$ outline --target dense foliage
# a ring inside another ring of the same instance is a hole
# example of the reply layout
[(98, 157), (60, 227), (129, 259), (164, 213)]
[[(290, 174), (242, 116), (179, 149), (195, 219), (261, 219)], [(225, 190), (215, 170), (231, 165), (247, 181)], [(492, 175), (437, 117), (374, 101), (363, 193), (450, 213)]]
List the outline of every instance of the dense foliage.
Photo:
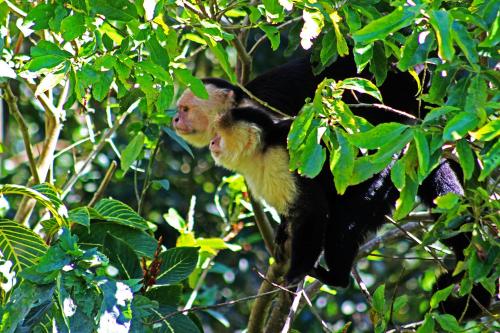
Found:
[[(3, 95), (0, 129), (0, 307), (0, 332), (199, 332), (229, 332), (245, 329), (250, 318), (249, 333), (264, 325), (269, 314), (268, 331), (288, 315), (290, 294), (276, 301), (275, 306), (250, 315), (258, 301), (270, 303), (270, 295), (283, 293), (279, 288), (255, 297), (270, 258), (254, 224), (253, 209), (241, 176), (221, 177), (224, 172), (214, 167), (206, 151), (193, 152), (170, 128), (176, 96), (187, 86), (200, 98), (208, 95), (198, 77), (213, 76), (241, 82), (310, 48), (318, 72), (341, 56), (354, 57), (359, 71), (368, 66), (375, 79), (325, 80), (295, 120), (289, 138), (292, 169), (312, 178), (329, 162), (339, 194), (385, 168), (396, 152), (405, 151), (392, 169), (391, 179), (401, 193), (391, 224), (381, 231), (381, 241), (366, 245), (357, 265), (362, 280), (369, 288), (361, 292), (357, 285), (342, 291), (307, 283), (315, 291), (292, 327), (303, 332), (329, 331), (380, 332), (404, 326), (419, 332), (482, 332), (499, 330), (497, 318), (485, 308), (481, 319), (469, 321), (439, 312), (439, 303), (454, 294), (466, 295), (478, 282), (494, 295), (499, 275), (498, 194), (500, 143), (498, 49), (500, 38), (500, 3), (494, 0), (454, 1), (323, 0), (207, 1), (192, 0), (84, 1), (0, 1), (0, 83)], [(377, 88), (391, 70), (410, 71), (421, 88), (417, 98), (426, 103), (413, 124), (388, 123), (375, 126), (355, 115), (341, 97), (345, 89), (370, 94), (381, 101), (372, 111), (379, 111), (384, 100)], [(417, 188), (444, 156), (459, 161), (467, 194), (463, 197), (450, 194), (437, 199), (438, 222), (431, 224), (416, 199)], [(472, 231), (473, 239), (455, 273), (464, 272), (459, 291), (450, 287), (433, 293), (431, 287), (444, 266), (447, 250), (438, 240), (450, 237), (459, 224), (461, 231)], [(398, 227), (406, 231), (392, 238)]]

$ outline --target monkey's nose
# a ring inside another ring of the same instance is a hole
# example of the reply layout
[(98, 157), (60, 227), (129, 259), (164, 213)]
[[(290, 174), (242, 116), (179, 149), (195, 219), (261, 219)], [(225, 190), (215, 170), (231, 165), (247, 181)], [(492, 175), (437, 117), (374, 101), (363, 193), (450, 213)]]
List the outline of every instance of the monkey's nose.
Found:
[(174, 117), (173, 120), (174, 123), (178, 123), (179, 119), (179, 116), (178, 115)]

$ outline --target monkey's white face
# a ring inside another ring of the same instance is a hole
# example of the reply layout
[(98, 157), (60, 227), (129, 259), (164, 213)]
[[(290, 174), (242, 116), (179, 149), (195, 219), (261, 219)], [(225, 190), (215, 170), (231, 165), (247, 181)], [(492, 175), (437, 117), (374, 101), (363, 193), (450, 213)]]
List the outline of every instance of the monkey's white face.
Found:
[(254, 165), (250, 160), (259, 156), (261, 143), (260, 136), (260, 129), (245, 123), (231, 124), (232, 127), (217, 127), (215, 135), (211, 141), (209, 147), (213, 158), (217, 164), (230, 170), (244, 173), (249, 166)]
[(206, 86), (209, 97), (207, 100), (200, 99), (193, 94), (191, 90), (186, 90), (181, 96), (177, 103), (178, 109), (178, 113), (173, 119), (172, 124), (175, 131), (179, 135), (189, 143), (197, 147), (203, 147), (208, 145), (215, 134), (214, 127), (215, 120), (218, 115), (227, 111), (234, 105), (234, 92), (226, 89), (220, 89), (210, 84)]

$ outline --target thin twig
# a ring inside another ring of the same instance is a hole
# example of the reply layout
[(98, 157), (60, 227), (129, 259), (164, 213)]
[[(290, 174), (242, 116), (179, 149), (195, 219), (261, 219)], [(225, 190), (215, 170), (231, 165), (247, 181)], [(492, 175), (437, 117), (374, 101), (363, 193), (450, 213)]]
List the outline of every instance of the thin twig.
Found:
[(351, 271), (352, 274), (360, 289), (365, 296), (369, 304), (372, 304), (372, 297), (366, 285), (363, 281), (356, 268), (354, 266)]
[(302, 295), (304, 299), (307, 303), (308, 304), (311, 311), (316, 318), (321, 324), (323, 331), (327, 333), (333, 332), (328, 326), (328, 324), (323, 320), (318, 312), (314, 307), (305, 290), (302, 290)]
[(377, 108), (382, 109), (398, 114), (416, 121), (420, 121), (422, 120), (410, 114), (400, 110), (395, 109), (386, 105), (377, 103), (372, 104), (366, 103), (360, 103), (358, 104), (349, 104), (347, 105), (351, 108), (364, 108), (362, 107), (371, 108)]
[(17, 105), (17, 98), (12, 91), (10, 85), (7, 83), (5, 83), (0, 86), (5, 92), (3, 95), (11, 113), (14, 117), (18, 123), (22, 136), (29, 162), (29, 166), (36, 185), (40, 183), (40, 179), (34, 156), (30, 140), (29, 130), (25, 120)]
[(110, 165), (106, 172), (106, 173), (102, 181), (94, 195), (88, 205), (90, 207), (94, 206), (97, 201), (101, 198), (104, 192), (112, 178), (117, 166), (117, 162), (113, 160)]
[[(412, 240), (419, 245), (422, 245), (422, 241), (415, 236), (409, 231), (401, 228), (397, 222), (387, 215), (385, 215), (386, 220), (387, 220), (399, 229), (404, 232), (404, 234)], [(435, 260), (444, 270), (445, 272), (449, 272), (445, 266), (442, 262), (437, 256), (431, 248), (427, 246), (423, 246), (424, 250), (426, 250)]]
[(138, 100), (129, 107), (115, 122), (112, 128), (108, 128), (104, 133), (101, 138), (99, 142), (93, 149), (90, 154), (86, 158), (78, 172), (75, 173), (67, 182), (63, 187), (62, 198), (66, 196), (89, 164), (96, 158), (98, 153), (103, 149), (106, 144), (108, 139), (112, 136), (123, 123), (128, 116), (134, 111), (140, 100)]
[(162, 141), (161, 137), (158, 139), (152, 154), (149, 158), (148, 167), (147, 165), (146, 171), (145, 178), (142, 190), (138, 204), (138, 214), (140, 215), (142, 211), (145, 196), (151, 184), (150, 180), (153, 167), (156, 156), (159, 150), (160, 145)]
[[(86, 142), (92, 139), (90, 136), (83, 139), (79, 140), (59, 151), (54, 155), (54, 159), (55, 159), (61, 155), (74, 148), (80, 145), (81, 144)], [(101, 132), (99, 131), (95, 133), (95, 135), (99, 135)]]
[(242, 85), (238, 84), (236, 85), (243, 90), (250, 98), (256, 101), (260, 104), (272, 111), (277, 113), (283, 117), (286, 118), (294, 118), (288, 115), (276, 108), (270, 105), (266, 102), (260, 99), (254, 95), (247, 89)]
[(284, 325), (281, 331), (281, 333), (287, 333), (289, 332), (291, 328), (291, 324), (296, 314), (300, 304), (300, 299), (302, 298), (303, 292), (303, 283), (304, 282), (300, 283), (297, 289), (296, 295), (294, 298), (293, 302), (286, 320)]
[[(265, 34), (262, 36), (256, 41), (248, 52), (249, 55), (252, 55), (260, 44), (267, 39), (267, 35)], [(302, 16), (299, 16), (281, 24), (276, 27), (279, 30), (281, 30), (287, 26), (291, 24), (299, 21), (302, 20)]]
[(279, 292), (279, 289), (275, 289), (264, 293), (260, 293), (256, 295), (249, 296), (238, 299), (220, 303), (212, 305), (192, 307), (188, 309), (184, 309), (173, 312), (165, 315), (154, 321), (145, 323), (148, 325), (151, 325), (160, 322), (169, 318), (183, 313), (201, 311), (209, 309), (213, 309), (227, 306), (231, 306), (235, 304), (255, 299)]

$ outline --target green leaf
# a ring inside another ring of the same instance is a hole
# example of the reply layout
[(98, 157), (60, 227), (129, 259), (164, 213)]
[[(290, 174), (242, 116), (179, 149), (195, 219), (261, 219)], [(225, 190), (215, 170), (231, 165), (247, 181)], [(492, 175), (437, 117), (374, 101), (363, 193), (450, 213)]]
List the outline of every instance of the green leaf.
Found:
[(404, 160), (402, 159), (397, 160), (391, 169), (391, 179), (393, 183), (400, 192), (405, 185), (406, 176), (405, 175), (405, 167)]
[(334, 128), (339, 146), (331, 155), (330, 162), (330, 169), (334, 177), (334, 181), (336, 189), (339, 194), (343, 194), (349, 185), (350, 185), (351, 177), (354, 167), (354, 162), (356, 155), (356, 151), (353, 146), (349, 143), (347, 135), (344, 131), (338, 128)]
[(451, 119), (446, 125), (443, 132), (443, 139), (446, 141), (453, 141), (458, 140), (465, 136), (468, 132), (474, 130), (477, 126), (479, 122), (478, 117), (474, 113), (466, 112), (460, 112)]
[[(40, 286), (28, 281), (23, 281), (13, 292), (7, 303), (2, 309), (2, 320), (0, 323), (0, 332), (5, 333), (9, 333), (20, 332), (23, 325), (24, 321), (31, 318), (30, 312), (33, 308), (42, 311), (51, 302), (55, 289), (53, 284)], [(28, 328), (25, 332), (31, 331)]]
[(380, 42), (375, 42), (373, 50), (373, 56), (370, 62), (370, 70), (375, 76), (377, 86), (380, 86), (386, 80), (388, 68), (387, 63), (387, 57), (386, 59), (384, 44)]
[(376, 149), (381, 147), (389, 141), (400, 135), (404, 131), (409, 127), (399, 123), (390, 122), (392, 123), (384, 123), (377, 126), (365, 132), (357, 133), (350, 135), (348, 138), (351, 143), (357, 147), (361, 148), (372, 149)]
[(65, 207), (60, 198), (53, 185), (46, 183), (34, 185), (32, 189), (24, 186), (12, 184), (0, 184), (0, 194), (17, 194), (26, 196), (30, 198), (34, 199), (48, 209), (56, 220), (59, 226), (63, 226), (66, 225), (67, 208)]
[(51, 55), (45, 55), (47, 56), (43, 56), (37, 57), (31, 60), (27, 65), (27, 69), (33, 72), (36, 72), (42, 69), (47, 68), (52, 68), (57, 66), (66, 61), (66, 59), (59, 56)]
[(454, 56), (454, 51), (452, 35), (452, 27), (453, 19), (449, 13), (443, 9), (438, 10), (431, 10), (428, 14), (430, 18), (429, 21), (435, 32), (438, 44), (438, 54), (440, 58), (445, 60), (452, 61)]
[(406, 41), (402, 51), (402, 55), (400, 61), (399, 59), (398, 68), (403, 71), (406, 71), (410, 68), (418, 64), (423, 64), (427, 59), (430, 51), (435, 48), (435, 38), (433, 34), (426, 31), (414, 31), (412, 35), (406, 39)]
[(478, 55), (476, 47), (476, 43), (471, 36), (465, 27), (461, 24), (455, 21), (452, 25), (452, 36), (454, 40), (463, 52), (467, 59), (471, 64), (476, 64), (478, 61)]
[(303, 175), (308, 177), (313, 178), (318, 175), (321, 171), (323, 166), (326, 159), (326, 151), (324, 147), (318, 142), (319, 132), (319, 128), (314, 129), (316, 130), (311, 131), (305, 143), (301, 158), (300, 159), (301, 164), (298, 169), (299, 173)]
[(0, 251), (4, 254), (4, 259), (12, 262), (14, 271), (18, 272), (37, 263), (42, 256), (46, 253), (47, 247), (44, 241), (36, 234), (31, 230), (13, 221), (6, 219), (0, 219)]
[(466, 112), (473, 113), (477, 115), (480, 120), (485, 120), (486, 116), (486, 113), (484, 109), (487, 99), (487, 93), (488, 89), (486, 81), (479, 75), (475, 75), (470, 81), (466, 96), (465, 106), (464, 108)]
[(208, 93), (202, 81), (192, 75), (190, 71), (186, 69), (182, 69), (176, 68), (178, 69), (174, 69), (174, 73), (181, 83), (190, 88), (193, 93), (198, 97), (202, 99), (208, 99), (209, 97)]
[(445, 331), (454, 333), (462, 331), (462, 329), (458, 323), (455, 317), (449, 314), (437, 315), (439, 314), (433, 314), (434, 318)]
[(356, 44), (354, 48), (353, 53), (355, 62), (356, 64), (358, 74), (359, 73), (368, 65), (373, 55), (373, 44), (364, 45), (360, 44)]
[(194, 158), (194, 155), (191, 149), (187, 143), (180, 137), (177, 135), (175, 131), (168, 127), (162, 127), (162, 130), (171, 138), (176, 142), (193, 158)]
[(452, 292), (454, 286), (453, 284), (444, 289), (439, 290), (433, 294), (430, 301), (430, 305), (432, 309), (436, 309), (441, 302), (446, 300)]
[(359, 30), (353, 33), (352, 37), (356, 43), (360, 43), (367, 44), (377, 40), (383, 40), (386, 36), (411, 24), (412, 21), (418, 13), (419, 7), (404, 7), (400, 6), (389, 14), (372, 21)]
[(366, 79), (362, 78), (354, 77), (355, 78), (350, 78), (340, 81), (337, 85), (338, 89), (348, 89), (360, 92), (361, 93), (367, 94), (373, 97), (382, 102), (382, 96), (380, 92), (376, 86), (370, 81)]
[(157, 285), (172, 284), (176, 284), (189, 276), (196, 266), (198, 258), (198, 248), (190, 247), (175, 247), (177, 248), (170, 249), (160, 255), (160, 259), (162, 263), (160, 269), (160, 273), (157, 279)]
[(456, 72), (455, 68), (451, 68), (446, 64), (441, 66), (437, 66), (432, 75), (431, 84), (428, 95), (426, 97), (429, 102), (437, 104), (441, 104), (445, 96), (447, 90), (451, 85), (452, 80)]
[(270, 25), (261, 25), (260, 27), (264, 32), (271, 43), (271, 47), (273, 51), (277, 50), (279, 48), (280, 42), (280, 34), (279, 29), (275, 27)]
[(33, 58), (42, 56), (51, 55), (60, 57), (66, 59), (70, 59), (72, 56), (72, 54), (64, 50), (63, 50), (57, 45), (51, 42), (43, 40), (40, 41), (40, 42), (31, 48), (30, 53)]
[(95, 205), (95, 210), (99, 215), (99, 217), (105, 220), (114, 222), (137, 229), (142, 230), (148, 230), (149, 228), (147, 224), (147, 221), (140, 216), (131, 208), (123, 203), (117, 200), (111, 199), (102, 199)]
[(49, 28), (49, 22), (54, 15), (55, 6), (56, 5), (52, 4), (41, 3), (35, 7), (31, 9), (26, 17), (26, 21), (31, 21), (35, 24), (30, 28), (36, 31)]
[(484, 141), (490, 141), (494, 139), (500, 135), (500, 119), (496, 119), (490, 122), (489, 122), (478, 130), (470, 134), (472, 135), (470, 136), (477, 140)]
[(434, 330), (435, 324), (434, 320), (430, 314), (426, 314), (425, 319), (421, 326), (418, 328), (417, 333), (433, 333), (436, 331)]
[(123, 21), (127, 22), (134, 19), (138, 19), (137, 11), (135, 5), (127, 0), (115, 0), (111, 1), (105, 0), (93, 0), (91, 9), (96, 13), (104, 15), (107, 19), (112, 20)]
[(500, 164), (500, 141), (497, 141), (493, 146), (488, 149), (481, 155), (481, 159), (483, 163), (483, 169), (482, 169), (479, 177), (479, 181), (482, 181), (495, 170), (497, 169)]
[(292, 153), (298, 149), (306, 139), (313, 120), (317, 110), (313, 104), (306, 104), (294, 120), (291, 127), (288, 137), (287, 144)]
[(104, 253), (109, 259), (111, 264), (118, 268), (121, 277), (127, 280), (136, 278), (139, 279), (143, 277), (143, 273), (137, 256), (129, 243), (126, 242), (108, 233), (104, 240), (103, 249)]
[(419, 175), (421, 176), (421, 180), (425, 178), (430, 170), (430, 153), (429, 144), (427, 140), (423, 130), (414, 130), (414, 136), (415, 146), (417, 151), (418, 161), (419, 165), (418, 166)]
[(125, 173), (129, 168), (136, 160), (142, 151), (144, 146), (145, 135), (140, 131), (132, 140), (122, 152), (121, 161), (121, 168)]
[(329, 31), (329, 32), (325, 34), (322, 38), (322, 45), (320, 53), (320, 59), (323, 66), (324, 66), (328, 65), (333, 58), (337, 55), (337, 50), (335, 42), (336, 37), (333, 31)]
[(424, 124), (427, 124), (436, 121), (450, 113), (460, 110), (459, 108), (452, 106), (441, 106), (443, 107), (434, 108), (426, 115), (423, 121)]
[(418, 183), (414, 181), (410, 176), (406, 176), (405, 185), (401, 191), (400, 196), (396, 202), (396, 208), (393, 214), (393, 218), (396, 220), (399, 220), (407, 216), (413, 209), (415, 205), (415, 198), (417, 194), (418, 187)]
[(210, 48), (211, 50), (219, 61), (219, 63), (231, 82), (235, 82), (237, 81), (236, 76), (230, 64), (228, 54), (227, 52), (222, 45), (223, 44), (218, 43), (216, 44), (211, 46)]
[(373, 298), (372, 305), (375, 311), (379, 313), (380, 314), (384, 314), (385, 310), (385, 284), (383, 284), (379, 286), (373, 294)]
[(170, 61), (169, 56), (166, 49), (161, 46), (157, 39), (155, 35), (153, 35), (146, 41), (145, 45), (148, 49), (150, 53), (150, 56), (153, 62), (160, 66), (164, 71), (168, 70), (168, 66)]
[(488, 31), (488, 35), (487, 36), (479, 45), (481, 47), (493, 47), (500, 43), (500, 13), (497, 8), (497, 12), (496, 17), (491, 27), (490, 31)]
[(179, 304), (182, 294), (182, 285), (173, 285), (169, 286), (166, 285), (162, 286), (154, 286), (147, 290), (146, 295), (149, 299), (157, 301), (160, 305), (167, 305), (176, 306)]
[(380, 148), (378, 152), (373, 155), (369, 156), (372, 163), (383, 163), (388, 164), (395, 154), (399, 153), (413, 137), (413, 128), (406, 128), (400, 135), (393, 138), (393, 139), (389, 140)]
[(80, 244), (85, 244), (92, 247), (99, 246), (103, 246), (105, 237), (108, 233), (114, 236), (121, 239), (129, 244), (133, 244), (133, 249), (138, 256), (141, 257), (152, 258), (157, 248), (157, 240), (145, 232), (135, 228), (131, 228), (121, 224), (110, 222), (95, 221), (96, 217), (94, 213), (94, 221), (92, 221), (89, 232), (87, 228), (79, 225), (74, 225), (72, 229), (79, 238)]
[(456, 147), (458, 156), (459, 158), (459, 162), (461, 166), (464, 173), (464, 177), (466, 180), (471, 178), (473, 174), (474, 170), (474, 157), (473, 152), (466, 140), (462, 139), (462, 140), (457, 141)]
[(76, 12), (74, 15), (67, 17), (61, 21), (61, 30), (63, 37), (66, 41), (70, 41), (83, 35), (86, 30), (85, 21), (85, 16)]
[(68, 220), (86, 227), (90, 227), (90, 217), (88, 209), (85, 207), (80, 207), (69, 211), (69, 215)]
[(434, 204), (435, 202), (439, 209), (440, 208), (444, 210), (449, 210), (453, 208), (459, 202), (460, 198), (459, 194), (453, 193), (448, 193), (446, 194), (438, 197), (434, 199)]
[(93, 84), (92, 91), (93, 95), (96, 100), (100, 102), (104, 100), (108, 95), (114, 78), (113, 71), (114, 70), (108, 70), (110, 71), (103, 72), (99, 72), (98, 76), (99, 80), (95, 83)]

